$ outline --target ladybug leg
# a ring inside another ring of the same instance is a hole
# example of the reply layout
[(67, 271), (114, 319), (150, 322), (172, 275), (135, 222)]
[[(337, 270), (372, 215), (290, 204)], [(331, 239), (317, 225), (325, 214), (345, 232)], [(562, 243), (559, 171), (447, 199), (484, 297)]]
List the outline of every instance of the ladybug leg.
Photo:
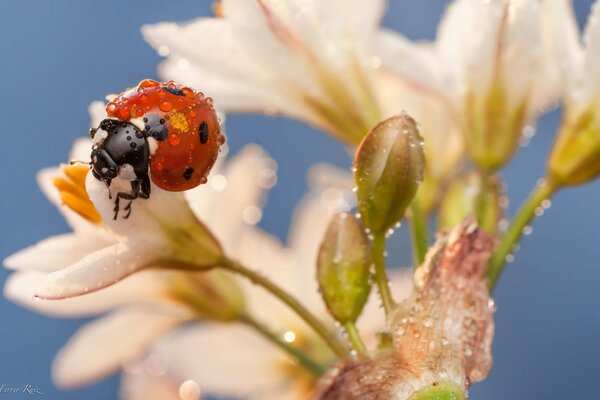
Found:
[(117, 220), (118, 215), (119, 211), (120, 207), (119, 209), (120, 196), (118, 194), (117, 197), (116, 197), (113, 210), (114, 212), (113, 220)]
[(139, 180), (140, 184), (139, 197), (143, 199), (147, 199), (150, 197), (151, 189), (151, 185), (149, 176), (147, 172), (143, 174), (141, 179)]

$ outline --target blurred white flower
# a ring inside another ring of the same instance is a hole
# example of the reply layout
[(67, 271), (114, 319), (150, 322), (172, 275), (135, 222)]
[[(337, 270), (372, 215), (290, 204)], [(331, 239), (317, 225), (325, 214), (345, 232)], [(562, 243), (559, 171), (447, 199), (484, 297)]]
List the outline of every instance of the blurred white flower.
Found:
[(575, 185), (587, 182), (600, 174), (600, 51), (600, 2), (596, 1), (592, 7), (583, 36), (583, 46), (580, 40), (572, 7), (567, 5), (553, 15), (555, 23), (562, 23), (570, 28), (562, 38), (565, 48), (563, 56), (564, 73), (566, 78), (564, 115), (561, 127), (549, 161), (550, 180), (557, 185)]
[(379, 44), (383, 67), (392, 71), (412, 85), (440, 99), (450, 112), (465, 138), (468, 150), (474, 161), (484, 168), (494, 169), (503, 165), (513, 154), (521, 138), (528, 139), (534, 132), (533, 124), (539, 115), (559, 100), (563, 79), (561, 67), (565, 32), (570, 29), (568, 21), (558, 23), (551, 18), (569, 0), (499, 0), (495, 1), (457, 0), (450, 4), (439, 26), (436, 41), (430, 45), (416, 44), (390, 32), (381, 34)]
[(225, 111), (281, 113), (318, 126), (346, 142), (357, 144), (365, 133), (381, 119), (373, 73), (381, 62), (372, 52), (370, 44), (377, 31), (385, 4), (385, 0), (372, 0), (367, 3), (359, 0), (223, 0), (219, 6), (221, 18), (202, 18), (186, 24), (163, 23), (144, 27), (142, 31), (147, 41), (162, 55), (169, 55), (160, 67), (160, 75), (205, 89)]
[[(246, 326), (227, 324), (196, 325), (176, 332), (157, 344), (148, 357), (152, 360), (160, 360), (169, 378), (164, 383), (175, 387), (184, 382), (196, 382), (204, 394), (259, 400), (282, 400), (307, 399), (314, 389), (315, 379), (281, 351)], [(265, 235), (262, 241), (243, 237), (236, 243), (240, 258), (275, 281), (297, 298), (321, 320), (330, 320), (317, 289), (314, 265), (320, 243), (332, 214), (348, 208), (352, 197), (351, 189), (352, 179), (347, 173), (326, 165), (319, 165), (312, 168), (309, 176), (310, 190), (296, 210), (289, 237), (289, 247), (282, 247), (278, 241)], [(305, 324), (286, 308), (276, 303), (268, 293), (248, 287), (246, 291), (247, 308), (281, 335), (282, 339), (299, 347), (315, 359), (325, 363), (332, 363), (334, 356)], [(372, 348), (377, 344), (376, 333), (386, 327), (378, 298), (373, 294), (364, 311), (358, 324), (368, 347)], [(121, 392), (126, 400), (152, 399), (161, 397), (144, 397), (147, 393), (140, 383), (148, 373), (148, 368), (126, 368)], [(412, 287), (411, 275), (407, 273), (395, 273), (392, 285), (399, 299), (408, 296)], [(173, 396), (160, 400), (177, 399), (177, 392), (173, 391)], [(330, 328), (333, 332), (337, 328), (331, 322)]]
[[(224, 0), (219, 6), (221, 18), (201, 18), (185, 24), (163, 23), (143, 27), (142, 31), (147, 41), (166, 59), (159, 68), (160, 76), (204, 88), (226, 112), (250, 112), (281, 113), (318, 126), (347, 143), (358, 144), (365, 133), (382, 120), (406, 110), (420, 123), (428, 161), (423, 185), (419, 197), (424, 209), (429, 210), (437, 198), (439, 187), (458, 165), (464, 152), (456, 118), (446, 110), (441, 100), (427, 94), (423, 87), (410, 83), (382, 66), (376, 38), (386, 35), (378, 28), (386, 1), (378, 0), (367, 3), (354, 0), (258, 0), (254, 1)], [(393, 61), (400, 63), (410, 63), (414, 57), (400, 57)], [(416, 62), (414, 68), (424, 68)]]

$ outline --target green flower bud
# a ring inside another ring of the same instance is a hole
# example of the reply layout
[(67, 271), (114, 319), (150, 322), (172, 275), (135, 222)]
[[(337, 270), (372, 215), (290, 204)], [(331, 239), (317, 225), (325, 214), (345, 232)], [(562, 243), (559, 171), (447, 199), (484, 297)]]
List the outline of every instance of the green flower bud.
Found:
[(342, 324), (355, 322), (367, 301), (371, 286), (370, 275), (370, 244), (363, 227), (359, 220), (349, 213), (342, 213), (333, 217), (327, 230), (319, 251), (317, 261), (317, 279), (322, 296), (332, 316)]
[(550, 180), (559, 186), (583, 184), (596, 178), (600, 173), (600, 116), (591, 107), (577, 115), (569, 116), (567, 112), (566, 119), (561, 128), (556, 142), (551, 153), (548, 166)]
[(364, 138), (357, 151), (354, 162), (355, 172), (354, 176), (357, 189), (357, 207), (367, 228), (374, 233), (383, 233), (393, 227), (403, 216), (407, 208), (413, 199), (423, 176), (424, 160), (423, 141), (420, 135), (415, 122), (411, 117), (404, 113), (382, 122), (373, 128)]
[(184, 303), (191, 307), (201, 318), (226, 322), (233, 321), (239, 318), (245, 311), (245, 303), (242, 291), (234, 279), (221, 271), (214, 270), (209, 272), (194, 273), (180, 272), (174, 273), (170, 283), (171, 294), (176, 300)]
[(490, 178), (483, 198), (479, 198), (482, 188), (480, 175), (474, 172), (469, 172), (452, 181), (448, 187), (440, 205), (439, 216), (439, 228), (444, 229), (449, 229), (455, 227), (468, 217), (475, 215), (480, 215), (479, 226), (488, 233), (493, 234), (497, 232), (499, 220), (504, 216), (506, 199), (504, 194), (503, 185), (499, 178), (492, 177)]

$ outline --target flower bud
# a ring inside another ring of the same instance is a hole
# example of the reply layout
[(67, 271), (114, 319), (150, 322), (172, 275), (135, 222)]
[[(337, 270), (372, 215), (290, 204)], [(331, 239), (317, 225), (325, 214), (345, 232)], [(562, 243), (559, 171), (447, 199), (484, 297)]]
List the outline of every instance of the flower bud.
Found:
[(550, 180), (559, 186), (583, 184), (597, 177), (600, 173), (600, 116), (590, 108), (574, 116), (568, 116), (560, 129), (557, 140), (550, 155), (548, 167)]
[(184, 303), (191, 307), (201, 318), (225, 322), (233, 321), (239, 318), (245, 312), (245, 303), (241, 288), (238, 285), (233, 278), (222, 272), (213, 270), (208, 272), (196, 273), (178, 272), (173, 275), (171, 282), (171, 294), (176, 300)]
[(377, 125), (365, 136), (358, 149), (354, 160), (355, 176), (355, 181), (357, 188), (357, 207), (367, 228), (376, 233), (382, 233), (393, 227), (403, 216), (406, 209), (413, 199), (422, 179), (424, 164), (423, 142), (414, 120), (404, 113), (386, 120)]
[(363, 227), (359, 220), (349, 213), (341, 213), (333, 217), (326, 232), (317, 257), (317, 279), (321, 294), (330, 312), (335, 319), (342, 324), (355, 322), (367, 301), (371, 286), (370, 275), (370, 244)]
[(439, 229), (449, 229), (455, 227), (468, 217), (475, 215), (480, 215), (479, 225), (488, 233), (493, 234), (497, 232), (499, 220), (504, 216), (506, 199), (504, 193), (503, 185), (500, 179), (493, 177), (489, 178), (487, 189), (481, 199), (480, 194), (482, 190), (481, 178), (480, 175), (474, 172), (469, 172), (452, 181), (448, 187), (440, 205), (439, 218)]
[(320, 382), (317, 400), (366, 399), (376, 392), (378, 400), (395, 400), (464, 399), (469, 384), (485, 379), (491, 366), (491, 346), (494, 328), (493, 317), (495, 306), (489, 295), (486, 278), (488, 262), (495, 243), (494, 239), (477, 228), (473, 220), (469, 219), (438, 240), (428, 254), (425, 262), (415, 273), (415, 289), (411, 296), (393, 310), (388, 320), (389, 329), (393, 336), (393, 349), (380, 350), (367, 357), (356, 360), (344, 360)]

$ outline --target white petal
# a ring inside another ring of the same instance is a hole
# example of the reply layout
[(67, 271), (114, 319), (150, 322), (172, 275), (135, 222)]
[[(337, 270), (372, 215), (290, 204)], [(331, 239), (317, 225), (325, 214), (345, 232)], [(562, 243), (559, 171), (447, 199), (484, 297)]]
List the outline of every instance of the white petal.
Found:
[(161, 189), (151, 183), (151, 196), (147, 199), (139, 198), (131, 202), (131, 213), (125, 219), (127, 200), (120, 200), (120, 211), (118, 217), (114, 218), (115, 199), (118, 191), (131, 192), (130, 182), (119, 179), (115, 179), (111, 185), (111, 194), (104, 183), (96, 179), (92, 174), (88, 174), (86, 181), (86, 188), (91, 199), (100, 214), (105, 225), (113, 232), (125, 238), (158, 243), (165, 243), (167, 232), (163, 226), (185, 227), (191, 224), (196, 220), (182, 192), (169, 192)]
[(129, 277), (103, 290), (91, 293), (85, 296), (61, 300), (47, 301), (35, 298), (35, 292), (41, 281), (45, 278), (46, 274), (38, 272), (21, 272), (10, 275), (4, 284), (4, 293), (6, 298), (13, 302), (43, 314), (59, 317), (83, 317), (95, 315), (126, 304), (149, 302), (158, 302), (164, 299), (165, 293), (164, 275), (158, 271), (144, 271)]
[(207, 325), (193, 327), (169, 336), (167, 340), (161, 341), (156, 350), (160, 359), (166, 362), (170, 371), (183, 379), (192, 379), (198, 382), (203, 392), (223, 396), (234, 396), (262, 399), (271, 392), (286, 384), (284, 373), (288, 359), (285, 354), (264, 339), (245, 327), (237, 325)]
[[(404, 84), (416, 90), (424, 91), (435, 96), (441, 95), (445, 90), (439, 63), (435, 58), (432, 50), (431, 45), (414, 43), (397, 33), (390, 30), (382, 30), (377, 36), (377, 54), (381, 59), (383, 68), (392, 72)], [(398, 114), (402, 109), (402, 104), (397, 104), (394, 110), (385, 114)], [(389, 83), (384, 84), (379, 85), (385, 90)], [(384, 106), (390, 107), (391, 105), (383, 102)]]
[(491, 84), (497, 57), (496, 58), (501, 23), (505, 5), (505, 1), (494, 1), (484, 2), (477, 0), (456, 0), (449, 6), (440, 23), (438, 30), (436, 44), (436, 52), (448, 73), (446, 83), (455, 95), (462, 96), (466, 88), (465, 84), (478, 95), (486, 94)]
[(23, 249), (6, 258), (3, 263), (7, 268), (21, 270), (54, 271), (68, 266), (80, 260), (89, 254), (103, 248), (113, 243), (107, 241), (97, 240), (78, 234), (64, 234), (50, 237), (41, 241), (36, 244)]
[(75, 334), (58, 354), (53, 365), (53, 378), (58, 386), (66, 388), (82, 386), (98, 380), (116, 371), (125, 363), (138, 357), (154, 342), (162, 335), (184, 321), (185, 317), (178, 313), (162, 312), (156, 309), (141, 309), (129, 308), (120, 310), (86, 325)]
[(585, 80), (584, 84), (588, 88), (587, 91), (589, 98), (594, 98), (596, 102), (600, 95), (600, 9), (600, 2), (596, 1), (589, 16), (584, 35), (586, 51), (585, 54), (585, 62), (584, 66), (585, 70)]
[[(570, 95), (569, 91), (575, 88), (582, 76), (583, 50), (580, 40), (580, 34), (571, 0), (553, 0), (540, 2), (540, 7), (542, 27), (542, 40), (546, 59), (544, 61), (546, 66), (537, 77), (537, 90), (544, 96), (551, 99), (561, 95)], [(548, 93), (556, 85), (548, 85), (547, 82), (559, 82), (558, 93)], [(544, 105), (542, 101), (534, 99), (534, 103)]]
[(156, 245), (148, 246), (133, 246), (122, 243), (118, 243), (90, 254), (76, 263), (64, 269), (49, 274), (45, 277), (36, 290), (35, 295), (41, 299), (56, 300), (78, 296), (96, 291), (116, 283), (127, 276), (152, 264), (161, 253), (161, 249)]
[[(225, 167), (210, 176), (208, 183), (186, 193), (186, 197), (195, 213), (219, 239), (228, 253), (235, 258), (239, 242), (247, 232), (248, 228), (252, 228), (259, 218), (252, 220), (251, 217), (259, 217), (267, 190), (275, 184), (277, 167), (275, 162), (257, 145), (252, 144), (245, 147), (235, 156), (228, 160)], [(215, 210), (224, 210), (216, 213)]]
[(122, 375), (121, 384), (119, 391), (119, 399), (124, 400), (183, 400), (179, 395), (180, 380), (167, 374), (156, 376), (146, 372), (143, 361), (134, 367), (136, 367), (134, 371), (129, 371), (130, 368), (126, 368), (126, 372)]
[(102, 101), (95, 101), (91, 103), (88, 108), (88, 111), (90, 115), (90, 128), (97, 128), (100, 123), (103, 119), (107, 118), (107, 114), (105, 108), (105, 103)]

